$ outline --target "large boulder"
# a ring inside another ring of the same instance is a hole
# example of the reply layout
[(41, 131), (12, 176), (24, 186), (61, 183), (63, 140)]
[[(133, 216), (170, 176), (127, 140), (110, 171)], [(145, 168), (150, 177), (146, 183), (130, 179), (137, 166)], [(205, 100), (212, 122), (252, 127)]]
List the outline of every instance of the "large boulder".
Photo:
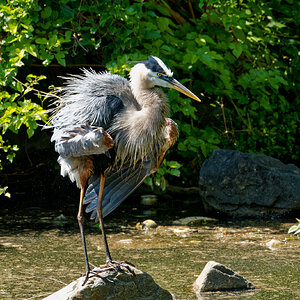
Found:
[(204, 207), (207, 213), (213, 214), (218, 213), (222, 213), (231, 216), (245, 217), (278, 216), (300, 211), (300, 169), (292, 164), (285, 164), (274, 158), (263, 155), (246, 154), (238, 151), (230, 150), (222, 150), (218, 149), (213, 151), (211, 157), (204, 162), (200, 171), (199, 185)]
[(194, 283), (193, 287), (197, 295), (199, 295), (204, 292), (230, 291), (245, 291), (250, 289), (255, 289), (255, 286), (249, 281), (242, 276), (235, 272), (229, 268), (223, 265), (213, 261), (209, 261), (206, 265), (203, 270)]
[(129, 265), (130, 271), (122, 265), (120, 271), (110, 270), (100, 273), (103, 278), (95, 277), (90, 278), (84, 286), (82, 286), (84, 280), (84, 276), (79, 278), (60, 290), (45, 298), (45, 300), (157, 300), (172, 300), (173, 296), (168, 291), (163, 289), (155, 283), (151, 276), (148, 274)]

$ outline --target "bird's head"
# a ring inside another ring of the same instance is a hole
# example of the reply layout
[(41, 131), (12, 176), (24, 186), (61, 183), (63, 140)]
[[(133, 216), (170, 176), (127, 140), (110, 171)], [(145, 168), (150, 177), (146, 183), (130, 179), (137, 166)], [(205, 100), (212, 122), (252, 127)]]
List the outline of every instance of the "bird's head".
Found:
[(156, 86), (166, 87), (174, 89), (197, 101), (202, 101), (198, 97), (173, 77), (173, 73), (165, 64), (160, 58), (153, 56), (149, 56), (148, 60), (144, 61), (137, 61), (138, 64), (133, 67), (131, 73), (130, 72), (131, 81), (134, 81), (137, 77), (140, 82), (142, 82), (147, 85), (148, 89), (153, 87)]

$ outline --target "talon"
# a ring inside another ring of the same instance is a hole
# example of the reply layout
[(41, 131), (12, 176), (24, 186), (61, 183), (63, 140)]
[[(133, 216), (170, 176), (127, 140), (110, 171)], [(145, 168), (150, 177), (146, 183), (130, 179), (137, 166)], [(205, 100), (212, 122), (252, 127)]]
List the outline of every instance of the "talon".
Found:
[(106, 277), (100, 275), (99, 273), (102, 272), (107, 271), (104, 269), (102, 270), (97, 271), (93, 270), (90, 270), (85, 274), (82, 274), (83, 277), (85, 275), (85, 278), (83, 283), (82, 286), (84, 286), (89, 279), (95, 277), (101, 278), (102, 280), (112, 283), (114, 283), (113, 280), (110, 279)]
[(121, 266), (127, 269), (131, 274), (135, 276), (135, 275), (134, 271), (130, 268), (130, 266), (135, 267), (132, 263), (125, 261), (119, 261), (121, 262), (110, 260), (112, 261), (107, 261), (106, 265), (101, 265), (100, 268), (110, 269), (112, 268), (117, 271), (119, 272), (123, 271), (122, 270)]
[(90, 264), (93, 268), (94, 269), (97, 267), (93, 264), (89, 262), (89, 266)]
[(134, 267), (136, 266), (130, 262), (125, 261), (121, 261), (122, 264), (126, 264), (131, 266)]

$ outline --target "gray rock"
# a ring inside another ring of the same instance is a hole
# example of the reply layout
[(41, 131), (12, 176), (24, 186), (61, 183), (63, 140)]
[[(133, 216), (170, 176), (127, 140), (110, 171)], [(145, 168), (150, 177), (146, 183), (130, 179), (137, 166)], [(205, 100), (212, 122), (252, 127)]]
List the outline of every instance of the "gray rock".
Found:
[(255, 286), (250, 282), (240, 275), (223, 265), (213, 261), (209, 261), (206, 265), (201, 273), (197, 279), (194, 283), (194, 290), (198, 295), (202, 292), (232, 291), (239, 291), (244, 290), (255, 289)]
[(45, 298), (45, 300), (147, 300), (157, 299), (164, 300), (170, 300), (175, 299), (170, 293), (157, 285), (149, 274), (130, 266), (130, 268), (134, 275), (122, 266), (121, 271), (111, 270), (100, 273), (107, 280), (96, 277), (91, 277), (83, 287), (82, 285), (84, 277), (79, 278), (60, 290)]
[(300, 211), (300, 169), (292, 164), (285, 164), (274, 158), (263, 155), (246, 154), (238, 151), (230, 150), (219, 150), (214, 150), (210, 158), (204, 162), (200, 171), (199, 186), (201, 195), (206, 213), (213, 213), (220, 212), (232, 216), (236, 216), (243, 217), (278, 216)]
[(189, 217), (183, 218), (173, 221), (173, 224), (176, 225), (190, 226), (199, 225), (204, 225), (210, 223), (214, 223), (218, 222), (218, 220), (214, 218), (199, 216), (191, 216), (193, 217)]

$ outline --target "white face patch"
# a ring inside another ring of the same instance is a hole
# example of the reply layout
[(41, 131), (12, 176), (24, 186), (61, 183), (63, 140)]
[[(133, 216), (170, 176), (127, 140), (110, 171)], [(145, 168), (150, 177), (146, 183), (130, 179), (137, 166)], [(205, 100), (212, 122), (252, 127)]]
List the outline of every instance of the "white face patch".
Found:
[(171, 71), (164, 63), (160, 58), (153, 56), (151, 57), (156, 60), (156, 61), (164, 71), (166, 75), (171, 77), (172, 75), (173, 77), (173, 72), (171, 72)]
[(153, 86), (155, 86), (168, 87), (168, 83), (164, 80), (163, 80), (158, 77), (156, 72), (154, 72), (150, 71), (149, 74), (149, 78), (151, 78), (151, 82)]

